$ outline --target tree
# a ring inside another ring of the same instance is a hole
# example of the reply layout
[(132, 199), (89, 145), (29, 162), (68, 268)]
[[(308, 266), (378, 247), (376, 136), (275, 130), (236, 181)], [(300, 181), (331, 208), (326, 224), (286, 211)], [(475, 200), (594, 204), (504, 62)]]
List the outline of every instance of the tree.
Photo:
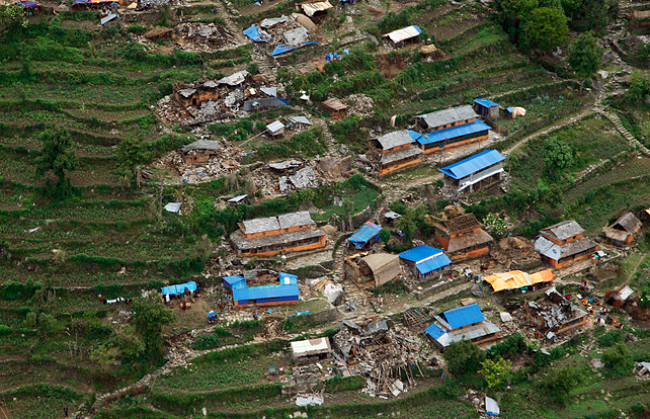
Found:
[(633, 364), (633, 360), (629, 356), (629, 349), (624, 343), (620, 342), (607, 351), (602, 356), (602, 361), (605, 367), (614, 374), (619, 375), (624, 375), (631, 371)]
[(128, 175), (132, 175), (135, 167), (146, 162), (147, 159), (143, 136), (139, 137), (127, 137), (120, 142), (117, 147), (117, 154), (118, 160), (117, 167), (123, 169), (121, 173)]
[(66, 171), (74, 171), (78, 166), (78, 160), (73, 151), (68, 150), (71, 144), (71, 139), (67, 130), (45, 130), (37, 137), (43, 147), (36, 162), (37, 165), (36, 170), (37, 175), (43, 175), (51, 171), (58, 179), (55, 191), (57, 196), (64, 198), (71, 194), (72, 188), (69, 179), (66, 179)]
[(152, 293), (146, 297), (136, 300), (133, 305), (135, 330), (144, 343), (146, 352), (152, 362), (153, 361), (164, 354), (164, 341), (162, 335), (162, 330), (165, 325), (171, 324), (174, 320), (174, 314), (168, 309), (164, 305), (158, 294)]
[(572, 147), (559, 141), (556, 137), (551, 137), (544, 141), (543, 148), (543, 160), (550, 175), (553, 177), (557, 174), (562, 172), (573, 166), (575, 163), (575, 153)]
[(582, 377), (577, 369), (569, 366), (551, 369), (547, 375), (543, 377), (540, 383), (540, 387), (545, 390), (548, 395), (560, 404), (566, 404), (570, 399), (570, 394), (574, 387), (578, 385), (581, 381)]
[(482, 362), (482, 368), (479, 372), (484, 375), (489, 389), (497, 388), (501, 388), (508, 380), (510, 376), (512, 362), (499, 357), (495, 360), (487, 359)]
[(599, 65), (605, 51), (598, 45), (597, 40), (590, 32), (582, 34), (571, 43), (569, 47), (569, 51), (568, 62), (574, 72), (581, 78), (587, 78), (593, 75), (598, 69)]
[(504, 26), (511, 36), (515, 36), (516, 33), (521, 21), (525, 19), (531, 11), (539, 6), (538, 0), (495, 0), (495, 8), (500, 12), (499, 17), (500, 22)]
[(506, 221), (501, 217), (497, 214), (493, 213), (489, 213), (485, 218), (483, 222), (488, 229), (490, 234), (497, 239), (503, 238), (506, 233), (508, 229), (508, 225)]
[(397, 229), (401, 230), (405, 236), (408, 243), (412, 242), (414, 236), (417, 229), (415, 213), (412, 210), (415, 208), (407, 208), (407, 211), (399, 219), (396, 224)]
[(485, 358), (485, 352), (472, 342), (467, 340), (461, 340), (463, 341), (453, 343), (445, 349), (443, 356), (447, 363), (447, 367), (449, 372), (455, 375), (473, 374), (478, 371)]
[(384, 244), (388, 244), (391, 238), (391, 233), (389, 229), (384, 227), (384, 228), (381, 229), (379, 233), (379, 238)]
[(21, 5), (0, 5), (0, 35), (13, 28), (18, 27), (27, 27), (27, 21), (25, 17)]
[(567, 42), (569, 29), (568, 26), (568, 19), (560, 9), (547, 7), (540, 7), (531, 11), (527, 18), (523, 28), (530, 47), (545, 51), (550, 50)]

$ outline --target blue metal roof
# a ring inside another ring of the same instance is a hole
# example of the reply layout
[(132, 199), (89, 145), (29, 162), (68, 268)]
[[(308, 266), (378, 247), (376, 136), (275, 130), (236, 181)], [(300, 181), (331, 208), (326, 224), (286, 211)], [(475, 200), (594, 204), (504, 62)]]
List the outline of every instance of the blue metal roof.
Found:
[(424, 145), (426, 144), (435, 143), (450, 139), (491, 129), (491, 127), (481, 121), (477, 121), (473, 123), (462, 125), (428, 133), (416, 139), (417, 142)]
[(295, 296), (297, 299), (299, 295), (299, 289), (298, 285), (294, 283), (295, 284), (281, 285), (273, 285), (239, 288), (233, 288), (233, 298), (235, 301), (250, 300), (257, 300), (273, 298)]
[(187, 288), (191, 291), (195, 291), (197, 288), (197, 284), (193, 281), (189, 281), (188, 283), (172, 285), (162, 288), (162, 295), (168, 295), (183, 294)]
[(425, 332), (431, 336), (432, 338), (437, 340), (439, 338), (446, 333), (446, 332), (434, 323), (425, 329)]
[(485, 319), (477, 303), (475, 303), (470, 305), (456, 308), (445, 312), (443, 314), (448, 324), (454, 329), (484, 321)]
[(245, 279), (243, 276), (239, 275), (233, 275), (231, 276), (224, 276), (223, 278), (225, 282), (232, 286), (232, 285), (241, 281), (245, 281)]
[(367, 222), (356, 232), (348, 239), (351, 242), (357, 247), (363, 247), (367, 243), (373, 238), (379, 234), (381, 227), (371, 222)]
[(482, 152), (456, 163), (438, 170), (455, 179), (461, 179), (466, 177), (473, 173), (480, 171), (490, 166), (505, 160), (506, 158), (497, 151), (495, 150), (486, 150)]
[(400, 258), (415, 262), (417, 262), (441, 253), (444, 251), (427, 245), (421, 245), (398, 254)]
[(443, 253), (439, 255), (416, 264), (417, 270), (422, 274), (427, 274), (435, 270), (442, 268), (451, 264), (452, 262), (446, 254)]
[(499, 107), (501, 106), (497, 103), (489, 99), (483, 98), (475, 98), (474, 102), (482, 106), (487, 108), (494, 107)]

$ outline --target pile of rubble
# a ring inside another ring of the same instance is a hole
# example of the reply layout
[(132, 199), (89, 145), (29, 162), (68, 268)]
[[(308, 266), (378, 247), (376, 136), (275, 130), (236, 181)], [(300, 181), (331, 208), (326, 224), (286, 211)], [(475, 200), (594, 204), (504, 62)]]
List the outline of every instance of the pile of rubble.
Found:
[(270, 47), (269, 53), (274, 56), (282, 54), (290, 51), (316, 42), (312, 33), (318, 28), (310, 19), (303, 15), (294, 14), (291, 16), (284, 16), (273, 18), (267, 18), (245, 30), (243, 33), (255, 42), (266, 43)]
[(161, 39), (169, 39), (171, 45), (183, 51), (198, 52), (209, 52), (221, 49), (235, 47), (237, 46), (237, 40), (233, 33), (223, 26), (212, 23), (182, 23), (171, 28), (159, 27), (154, 27), (142, 35), (136, 37), (137, 42), (148, 47), (158, 47), (157, 41)]
[(515, 237), (508, 237), (501, 240), (498, 245), (493, 247), (490, 256), (499, 263), (504, 265), (509, 270), (511, 263), (517, 264), (521, 264), (522, 260), (530, 258), (537, 258), (537, 254), (533, 252), (534, 248), (533, 242), (523, 237)]
[(368, 118), (373, 116), (374, 112), (373, 108), (374, 102), (371, 98), (363, 94), (353, 94), (342, 99), (343, 102), (349, 105), (348, 112), (359, 116), (362, 118)]
[(152, 166), (172, 174), (180, 176), (185, 183), (198, 183), (208, 181), (218, 177), (226, 176), (239, 171), (241, 166), (238, 160), (242, 153), (241, 149), (234, 147), (223, 147), (215, 153), (211, 153), (205, 160), (205, 162), (193, 164), (187, 158), (204, 155), (205, 150), (188, 150), (186, 153), (181, 150), (177, 150), (170, 152), (153, 162)]
[[(333, 338), (335, 355), (340, 366), (348, 371), (350, 375), (360, 375), (366, 378), (367, 387), (363, 391), (372, 396), (397, 396), (401, 393), (407, 391), (408, 386), (415, 386), (414, 367), (423, 376), (418, 364), (421, 360), (419, 350), (419, 343), (408, 330), (395, 327), (389, 328), (386, 321), (377, 321), (373, 319), (362, 324), (358, 324), (351, 321), (342, 321), (341, 329)], [(400, 379), (406, 377), (406, 384)]]

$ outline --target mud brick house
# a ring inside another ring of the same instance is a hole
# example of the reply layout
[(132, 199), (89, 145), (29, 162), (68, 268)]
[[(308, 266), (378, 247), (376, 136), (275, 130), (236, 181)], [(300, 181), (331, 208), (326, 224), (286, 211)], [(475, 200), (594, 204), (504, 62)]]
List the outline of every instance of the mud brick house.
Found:
[(525, 302), (523, 308), (522, 320), (535, 328), (535, 334), (539, 337), (545, 336), (549, 338), (580, 326), (586, 323), (587, 312), (572, 304), (553, 287), (547, 291), (545, 297), (533, 302)]
[(501, 182), (501, 175), (504, 171), (503, 164), (506, 158), (495, 150), (487, 150), (482, 152), (441, 169), (440, 170), (452, 184), (456, 187), (459, 192), (468, 188), (472, 192), (491, 188)]
[(224, 281), (224, 287), (232, 292), (233, 302), (236, 307), (246, 307), (253, 304), (258, 306), (292, 304), (299, 302), (299, 289), (296, 275), (268, 270), (252, 270), (250, 271), (244, 271), (242, 275), (236, 275), (223, 277)]
[(330, 98), (323, 102), (323, 107), (325, 111), (329, 113), (331, 120), (338, 120), (343, 118), (347, 115), (348, 106), (343, 103), (337, 98)]
[(455, 261), (480, 256), (488, 253), (493, 239), (488, 233), (483, 230), (482, 225), (478, 221), (473, 214), (466, 214), (445, 221), (433, 223), (436, 230), (435, 236), (436, 240), (443, 248), (451, 260)]
[(199, 140), (181, 147), (185, 164), (208, 163), (212, 158), (216, 157), (221, 148), (218, 141), (206, 140)]
[(463, 105), (422, 115), (416, 116), (416, 125), (418, 132), (423, 134), (416, 140), (425, 154), (431, 153), (445, 149), (487, 139), (489, 135), (490, 126), (476, 119), (478, 116), (470, 105)]
[(540, 231), (540, 236), (535, 243), (535, 249), (540, 255), (541, 259), (556, 268), (561, 268), (581, 260), (591, 257), (598, 249), (597, 244), (589, 239), (583, 237), (584, 230), (575, 220), (569, 220), (558, 223)]
[(403, 262), (411, 271), (416, 278), (420, 280), (425, 280), (441, 274), (446, 270), (444, 269), (453, 263), (446, 254), (440, 249), (425, 245), (421, 245), (403, 252), (398, 255)]
[(611, 225), (603, 229), (603, 232), (606, 238), (613, 244), (619, 246), (624, 246), (632, 242), (636, 233), (638, 232), (641, 227), (641, 222), (633, 213), (628, 211), (622, 215)]
[(398, 256), (386, 253), (378, 253), (359, 258), (345, 259), (344, 269), (348, 277), (360, 284), (371, 284), (376, 287), (380, 286), (397, 278), (402, 274), (401, 267)]
[(192, 88), (179, 89), (175, 93), (175, 98), (177, 102), (181, 104), (182, 107), (187, 108), (191, 106), (197, 107), (204, 102), (212, 100), (217, 100), (219, 97), (218, 84), (213, 81), (207, 81)]
[(440, 315), (434, 316), (436, 320), (432, 325), (425, 329), (425, 333), (439, 349), (443, 349), (453, 343), (464, 340), (468, 340), (478, 343), (487, 342), (498, 339), (501, 331), (497, 326), (486, 320), (478, 305), (475, 303), (470, 305), (456, 308), (446, 311)]
[(421, 159), (422, 150), (415, 145), (415, 139), (421, 136), (418, 132), (403, 130), (390, 133), (374, 139), (369, 139), (370, 154), (378, 159), (380, 167), (379, 176), (381, 176), (406, 167), (420, 163)]
[(315, 228), (316, 225), (307, 211), (290, 213), (275, 217), (269, 217), (243, 221), (239, 225), (239, 230), (231, 234), (230, 239), (237, 250), (237, 256), (271, 256), (281, 253), (303, 251), (326, 247), (326, 234)]

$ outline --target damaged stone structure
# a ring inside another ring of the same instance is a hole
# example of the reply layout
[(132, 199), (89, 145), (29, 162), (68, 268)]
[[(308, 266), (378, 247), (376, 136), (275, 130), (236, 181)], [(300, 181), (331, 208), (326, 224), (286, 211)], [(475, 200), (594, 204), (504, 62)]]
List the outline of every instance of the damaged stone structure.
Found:
[(316, 225), (307, 211), (290, 213), (274, 217), (261, 218), (240, 222), (238, 230), (230, 235), (230, 239), (233, 243), (239, 256), (272, 256), (280, 253), (301, 251), (318, 249), (326, 247), (326, 235), (323, 231), (315, 229)]
[(550, 338), (567, 331), (581, 326), (586, 323), (587, 314), (588, 313), (574, 305), (564, 297), (553, 287), (546, 292), (545, 297), (533, 302), (526, 301), (521, 312), (522, 320), (534, 329), (534, 333), (536, 337), (541, 338), (545, 336)]
[(617, 219), (614, 223), (609, 226), (604, 228), (603, 232), (606, 238), (613, 244), (619, 246), (624, 246), (631, 243), (634, 237), (641, 227), (641, 222), (632, 212), (627, 211)]
[(371, 284), (374, 288), (396, 279), (402, 274), (401, 267), (398, 256), (386, 253), (378, 253), (362, 257), (348, 258), (344, 259), (345, 272), (351, 279), (360, 284)]
[(442, 247), (452, 261), (463, 260), (487, 254), (494, 239), (488, 233), (484, 231), (481, 223), (477, 220), (473, 214), (465, 214), (448, 220), (434, 223), (436, 240)]

